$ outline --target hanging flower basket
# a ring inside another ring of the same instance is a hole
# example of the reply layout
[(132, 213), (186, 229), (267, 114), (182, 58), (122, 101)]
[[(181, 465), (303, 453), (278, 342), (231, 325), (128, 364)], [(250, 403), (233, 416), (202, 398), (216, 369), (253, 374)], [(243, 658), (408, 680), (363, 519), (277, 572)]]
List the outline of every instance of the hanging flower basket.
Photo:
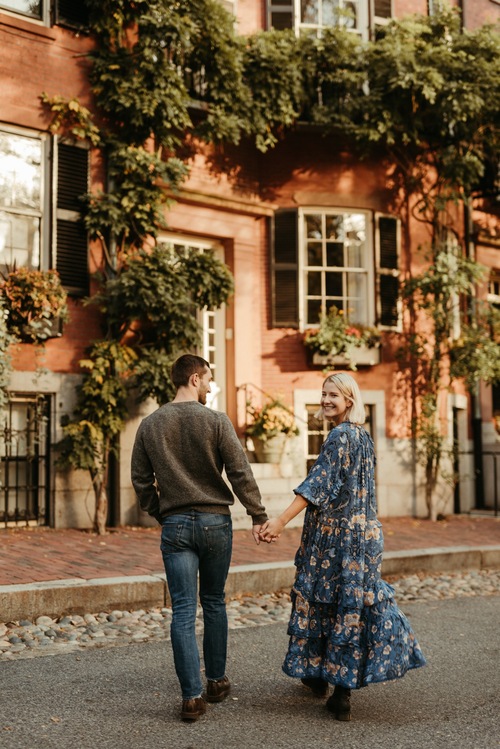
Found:
[(50, 338), (59, 337), (62, 333), (62, 326), (68, 319), (67, 296), (62, 286), (58, 273), (54, 270), (43, 271), (22, 267), (2, 276), (0, 283), (0, 292), (3, 296), (5, 309), (7, 313), (7, 326), (10, 334), (23, 343), (40, 343)]

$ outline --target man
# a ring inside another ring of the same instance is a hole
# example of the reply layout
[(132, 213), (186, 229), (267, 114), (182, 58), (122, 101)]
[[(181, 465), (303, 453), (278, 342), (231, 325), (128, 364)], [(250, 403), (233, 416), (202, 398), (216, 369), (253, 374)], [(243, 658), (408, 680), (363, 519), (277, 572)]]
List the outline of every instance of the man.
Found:
[[(209, 364), (199, 356), (183, 355), (175, 362), (172, 369), (172, 380), (176, 388), (175, 398), (144, 419), (138, 429), (132, 455), (132, 482), (142, 508), (162, 524), (161, 547), (172, 605), (171, 639), (176, 671), (182, 690), (181, 719), (188, 721), (196, 720), (206, 712), (206, 702), (220, 702), (230, 693), (230, 682), (225, 672), (228, 630), (224, 591), (232, 549), (232, 531), (230, 510), (235, 498), (221, 474), (224, 469), (234, 492), (252, 517), (254, 539), (258, 545), (261, 526), (267, 519), (259, 491), (243, 449), (226, 414), (204, 408), (212, 377)], [(202, 696), (199, 653), (195, 635), (198, 573), (204, 624), (203, 651), (207, 681), (206, 694)]]

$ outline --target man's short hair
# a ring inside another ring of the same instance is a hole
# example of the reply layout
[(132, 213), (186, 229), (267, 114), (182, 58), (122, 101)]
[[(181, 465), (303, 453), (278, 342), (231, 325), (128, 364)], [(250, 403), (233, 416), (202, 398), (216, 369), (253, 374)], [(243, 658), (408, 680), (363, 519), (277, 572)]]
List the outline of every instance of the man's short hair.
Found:
[(177, 389), (183, 386), (188, 386), (191, 375), (196, 374), (201, 376), (205, 373), (207, 368), (210, 369), (210, 364), (205, 360), (203, 358), (196, 355), (186, 354), (178, 358), (174, 363), (172, 367), (171, 374), (172, 382)]

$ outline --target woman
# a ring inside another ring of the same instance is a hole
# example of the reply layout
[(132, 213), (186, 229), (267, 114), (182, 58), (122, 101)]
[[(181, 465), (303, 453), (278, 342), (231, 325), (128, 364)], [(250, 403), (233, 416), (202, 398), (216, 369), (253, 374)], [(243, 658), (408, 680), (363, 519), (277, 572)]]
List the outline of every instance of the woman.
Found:
[(375, 461), (373, 442), (363, 427), (365, 413), (359, 389), (353, 378), (345, 373), (334, 373), (323, 382), (319, 416), (331, 421), (334, 425), (323, 445), (319, 456), (305, 480), (295, 490), (296, 498), (280, 517), (268, 521), (261, 529), (261, 538), (266, 541), (276, 540), (289, 521), (306, 508), (301, 544), (296, 556), (296, 576), (292, 591), (292, 612), (288, 629), (290, 640), (283, 667), (285, 673), (300, 680), (318, 696), (326, 696), (330, 683), (336, 688), (325, 704), (338, 720), (351, 720), (350, 691), (374, 683), (402, 677), (407, 670), (425, 665), (425, 660), (408, 621), (393, 599), (393, 588), (380, 578), (383, 546), (381, 525), (377, 519), (374, 475)]

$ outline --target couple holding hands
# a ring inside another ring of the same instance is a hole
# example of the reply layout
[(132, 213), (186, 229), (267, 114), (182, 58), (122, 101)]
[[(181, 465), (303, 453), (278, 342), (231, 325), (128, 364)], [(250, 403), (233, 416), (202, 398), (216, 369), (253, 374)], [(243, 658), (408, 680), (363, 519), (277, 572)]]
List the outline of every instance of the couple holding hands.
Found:
[[(319, 455), (304, 481), (294, 490), (295, 498), (279, 518), (268, 519), (259, 492), (243, 448), (227, 415), (204, 407), (212, 378), (209, 364), (199, 356), (183, 355), (174, 364), (171, 373), (177, 396), (142, 421), (136, 436), (132, 457), (132, 482), (142, 508), (162, 524), (161, 547), (172, 605), (171, 638), (175, 667), (182, 691), (181, 719), (194, 722), (206, 712), (206, 702), (220, 702), (228, 696), (231, 686), (225, 671), (228, 633), (224, 590), (231, 557), (232, 537), (230, 506), (235, 500), (221, 473), (224, 469), (234, 492), (252, 517), (255, 542), (275, 542), (289, 522), (305, 509), (301, 542), (295, 558), (296, 574), (291, 593), (292, 609), (288, 628), (289, 644), (282, 668), (287, 675), (299, 679), (316, 697), (328, 697), (325, 705), (337, 720), (351, 720), (351, 691), (367, 685), (402, 677), (408, 670), (425, 665), (425, 659), (409, 623), (396, 604), (392, 587), (381, 578), (383, 535), (376, 513), (374, 445), (364, 427), (365, 411), (358, 385), (350, 375), (339, 371), (326, 378), (322, 386), (320, 417), (333, 424)], [(207, 682), (203, 690), (195, 624), (198, 599), (198, 583), (204, 622), (203, 652)]]

